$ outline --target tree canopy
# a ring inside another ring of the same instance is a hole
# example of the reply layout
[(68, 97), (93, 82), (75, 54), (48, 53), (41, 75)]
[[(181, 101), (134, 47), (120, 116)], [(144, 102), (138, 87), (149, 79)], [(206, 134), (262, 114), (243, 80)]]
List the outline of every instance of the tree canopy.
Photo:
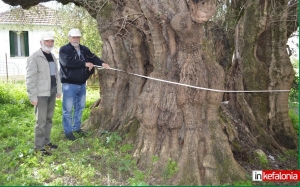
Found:
[(68, 34), (69, 30), (73, 28), (79, 28), (82, 34), (81, 40), (81, 44), (82, 44), (90, 48), (91, 51), (98, 56), (101, 57), (102, 49), (102, 41), (99, 33), (97, 27), (97, 22), (87, 11), (87, 10), (82, 7), (75, 6), (72, 2), (58, 9), (56, 17), (60, 18), (60, 24), (58, 29), (55, 29), (56, 39), (55, 44), (56, 46), (60, 46), (64, 45), (69, 42), (68, 39)]

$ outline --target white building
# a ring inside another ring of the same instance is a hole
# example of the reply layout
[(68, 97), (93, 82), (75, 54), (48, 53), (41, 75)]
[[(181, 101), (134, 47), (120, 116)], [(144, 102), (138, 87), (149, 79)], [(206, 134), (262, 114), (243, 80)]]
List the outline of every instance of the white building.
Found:
[(56, 11), (39, 4), (39, 5), (32, 7), (28, 10), (24, 10), (20, 8), (16, 8), (2, 13), (0, 13), (0, 76), (2, 79), (7, 77), (14, 76), (24, 76), (26, 67), (26, 61), (29, 55), (30, 55), (40, 48), (40, 38), (43, 33), (47, 32), (54, 33), (54, 29), (58, 27), (59, 21), (56, 15)]

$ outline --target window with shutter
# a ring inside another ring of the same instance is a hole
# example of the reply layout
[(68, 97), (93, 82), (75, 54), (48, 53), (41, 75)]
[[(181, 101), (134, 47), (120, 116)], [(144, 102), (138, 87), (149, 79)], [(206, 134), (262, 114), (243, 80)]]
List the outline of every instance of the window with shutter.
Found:
[(28, 57), (29, 55), (29, 48), (28, 35), (28, 31), (9, 31), (10, 41), (10, 57)]
[(15, 57), (15, 46), (14, 37), (15, 39), (14, 35), (15, 35), (13, 31), (9, 31), (10, 43), (10, 57)]
[(24, 41), (25, 55), (27, 58), (29, 55), (29, 48), (28, 35), (28, 31), (24, 31)]

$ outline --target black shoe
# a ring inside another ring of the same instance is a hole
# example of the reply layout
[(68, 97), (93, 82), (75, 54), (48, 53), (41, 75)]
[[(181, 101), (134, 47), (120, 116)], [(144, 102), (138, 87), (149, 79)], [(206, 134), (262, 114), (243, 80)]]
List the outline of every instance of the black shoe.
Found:
[(59, 147), (57, 145), (50, 143), (46, 146), (46, 148), (51, 149), (57, 149)]
[(40, 154), (43, 156), (50, 156), (53, 154), (45, 149), (42, 149), (40, 150), (35, 151), (35, 153)]
[(72, 141), (76, 140), (76, 137), (72, 134), (74, 133), (68, 133), (70, 134), (66, 134), (66, 138)]
[(87, 132), (85, 132), (81, 129), (80, 129), (76, 131), (74, 131), (74, 132), (81, 136), (87, 136)]

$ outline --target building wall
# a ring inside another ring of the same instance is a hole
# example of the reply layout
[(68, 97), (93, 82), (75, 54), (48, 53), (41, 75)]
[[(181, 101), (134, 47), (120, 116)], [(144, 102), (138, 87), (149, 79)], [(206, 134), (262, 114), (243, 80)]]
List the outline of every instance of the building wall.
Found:
[[(0, 45), (0, 77), (7, 76), (8, 72), (8, 76), (25, 75), (26, 73), (26, 61), (28, 57), (10, 57), (10, 48), (9, 31), (11, 30), (28, 31), (29, 54), (30, 55), (36, 51), (40, 48), (40, 36), (46, 32), (54, 33), (53, 28), (56, 26), (45, 26), (41, 25), (33, 26), (11, 25), (5, 24), (0, 24), (0, 36), (1, 40)], [(58, 57), (58, 54), (55, 54), (56, 57)], [(55, 48), (59, 48), (56, 45)], [(58, 50), (54, 50), (52, 51), (56, 51)]]

